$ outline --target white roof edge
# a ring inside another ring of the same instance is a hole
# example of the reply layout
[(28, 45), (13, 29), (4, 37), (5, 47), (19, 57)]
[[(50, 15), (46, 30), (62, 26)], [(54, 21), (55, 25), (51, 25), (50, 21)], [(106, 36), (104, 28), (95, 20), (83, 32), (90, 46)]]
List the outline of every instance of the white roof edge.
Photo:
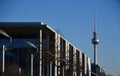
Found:
[(46, 25), (46, 27), (53, 31), (55, 33), (57, 33), (55, 30), (48, 25)]

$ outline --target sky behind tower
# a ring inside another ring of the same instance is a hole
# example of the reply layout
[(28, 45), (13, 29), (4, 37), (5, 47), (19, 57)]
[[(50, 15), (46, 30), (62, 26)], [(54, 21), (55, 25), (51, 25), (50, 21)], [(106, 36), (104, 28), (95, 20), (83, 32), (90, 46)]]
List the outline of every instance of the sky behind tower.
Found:
[(120, 33), (119, 35), (120, 29), (120, 5), (114, 0), (73, 0), (48, 0), (0, 0), (0, 22), (42, 22), (49, 25), (51, 27), (57, 31), (62, 35), (69, 41), (75, 45), (77, 47), (91, 58), (93, 62), (93, 46), (91, 42), (91, 40), (93, 37), (94, 14), (94, 8), (96, 8), (96, 22), (98, 38), (99, 38), (100, 42), (98, 45), (98, 64), (99, 64), (104, 68), (106, 72), (114, 75), (115, 76), (119, 75), (120, 73), (120, 48)]

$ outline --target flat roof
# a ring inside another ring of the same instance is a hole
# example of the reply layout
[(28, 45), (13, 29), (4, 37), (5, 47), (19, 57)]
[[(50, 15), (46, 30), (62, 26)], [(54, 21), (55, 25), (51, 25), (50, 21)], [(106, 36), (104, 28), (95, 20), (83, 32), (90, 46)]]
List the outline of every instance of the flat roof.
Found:
[[(46, 26), (40, 22), (0, 22), (0, 28), (9, 27), (35, 27), (39, 28)], [(44, 25), (45, 26), (43, 26), (43, 25)]]
[[(42, 29), (48, 30), (46, 29), (48, 29), (46, 25), (41, 23), (42, 22), (0, 22), (0, 29), (6, 32), (11, 36), (14, 38), (35, 38), (39, 36), (38, 34), (39, 34), (39, 30)], [(0, 35), (1, 38), (5, 37), (1, 35)], [(36, 36), (37, 34), (38, 36)]]

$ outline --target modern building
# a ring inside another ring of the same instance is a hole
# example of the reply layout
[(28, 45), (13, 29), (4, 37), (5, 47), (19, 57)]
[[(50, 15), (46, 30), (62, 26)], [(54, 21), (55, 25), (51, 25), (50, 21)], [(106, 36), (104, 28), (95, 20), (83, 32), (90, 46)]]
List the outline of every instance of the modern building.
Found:
[(106, 76), (105, 73), (104, 69), (101, 67), (99, 66), (101, 65), (95, 65), (93, 62), (91, 65), (91, 71), (94, 72), (90, 75), (95, 76), (97, 75), (98, 76)]
[[(3, 65), (3, 53), (2, 55), (3, 47), (4, 44), (5, 48), (5, 60), (4, 65), (5, 67), (4, 72), (5, 76), (9, 76), (10, 74), (11, 73), (13, 72), (15, 74), (15, 73), (19, 76), (32, 76), (32, 72), (33, 74), (33, 76), (91, 76), (91, 60), (89, 57), (63, 37), (57, 32), (51, 28), (47, 25), (40, 22), (0, 22), (0, 30), (4, 31), (5, 32), (12, 38), (10, 42), (10, 38), (6, 37), (3, 33), (0, 33), (0, 59), (1, 69)], [(11, 71), (11, 67), (16, 70), (15, 71), (9, 72)], [(33, 55), (33, 62), (32, 64), (31, 55)], [(9, 42), (11, 43), (8, 45), (7, 45)]]

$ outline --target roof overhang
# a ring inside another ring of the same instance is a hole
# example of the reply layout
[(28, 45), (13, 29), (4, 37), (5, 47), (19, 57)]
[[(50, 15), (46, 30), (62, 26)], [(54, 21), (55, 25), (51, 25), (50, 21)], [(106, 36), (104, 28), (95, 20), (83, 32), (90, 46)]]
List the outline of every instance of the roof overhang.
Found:
[[(4, 31), (10, 35), (11, 37), (16, 38), (34, 38), (38, 37), (39, 34), (39, 30), (42, 29), (47, 30), (49, 29), (45, 26), (47, 25), (45, 25), (40, 22), (0, 22), (0, 29)], [(3, 38), (4, 36), (3, 37), (0, 33), (0, 38)]]

